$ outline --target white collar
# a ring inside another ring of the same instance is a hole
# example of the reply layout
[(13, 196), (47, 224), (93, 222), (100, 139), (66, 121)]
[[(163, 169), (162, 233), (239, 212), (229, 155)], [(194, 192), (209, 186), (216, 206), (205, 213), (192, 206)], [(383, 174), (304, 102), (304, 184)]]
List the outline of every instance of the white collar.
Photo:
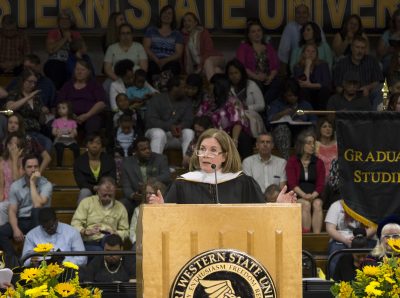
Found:
[[(207, 173), (203, 171), (192, 171), (194, 172), (189, 172), (180, 176), (184, 180), (186, 180), (196, 182), (212, 184), (215, 184), (215, 173)], [(233, 173), (227, 173), (217, 172), (217, 184), (219, 184), (236, 178), (243, 173), (240, 170), (239, 172)]]

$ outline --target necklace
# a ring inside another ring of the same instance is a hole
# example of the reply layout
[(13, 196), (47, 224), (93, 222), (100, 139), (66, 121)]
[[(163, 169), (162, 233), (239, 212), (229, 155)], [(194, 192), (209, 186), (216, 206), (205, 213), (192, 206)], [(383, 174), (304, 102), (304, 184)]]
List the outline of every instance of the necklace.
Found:
[(114, 274), (117, 273), (120, 268), (120, 267), (122, 263), (122, 258), (120, 258), (119, 263), (116, 269), (114, 270), (109, 269), (108, 265), (105, 259), (104, 260), (104, 264), (106, 269), (110, 274)]

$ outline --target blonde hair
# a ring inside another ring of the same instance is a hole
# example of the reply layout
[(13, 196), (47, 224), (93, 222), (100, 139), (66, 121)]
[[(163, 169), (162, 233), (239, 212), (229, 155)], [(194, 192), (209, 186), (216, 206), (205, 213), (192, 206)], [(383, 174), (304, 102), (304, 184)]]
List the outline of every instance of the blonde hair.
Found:
[(381, 233), (381, 237), (378, 241), (371, 253), (372, 256), (381, 258), (385, 256), (387, 253), (388, 252), (386, 248), (385, 244), (383, 240), (383, 236), (384, 236), (386, 231), (390, 229), (396, 229), (400, 231), (400, 225), (395, 223), (388, 223), (390, 224), (386, 224), (382, 229)]
[[(232, 139), (225, 131), (212, 128), (202, 133), (199, 138), (197, 142), (195, 150), (199, 149), (204, 139), (215, 138), (220, 145), (222, 150), (223, 154), (225, 154), (225, 160), (223, 164), (221, 169), (223, 173), (234, 173), (239, 171), (242, 169), (240, 156)], [(200, 169), (199, 159), (197, 155), (193, 154), (190, 160), (189, 170), (192, 171)]]
[(321, 60), (319, 58), (318, 50), (318, 46), (315, 44), (307, 44), (303, 46), (303, 47), (298, 65), (302, 67), (303, 68), (305, 68), (305, 64), (306, 60), (305, 55), (305, 50), (309, 47), (311, 47), (315, 49), (316, 51), (316, 57), (312, 62), (311, 68), (313, 69), (316, 66), (320, 64), (321, 64)]

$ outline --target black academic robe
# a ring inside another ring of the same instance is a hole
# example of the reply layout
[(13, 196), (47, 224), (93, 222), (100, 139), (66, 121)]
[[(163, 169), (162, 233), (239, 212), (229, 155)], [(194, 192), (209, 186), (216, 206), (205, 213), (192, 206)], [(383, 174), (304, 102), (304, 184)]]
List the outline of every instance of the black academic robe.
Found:
[[(218, 183), (219, 202), (227, 204), (244, 203), (265, 203), (265, 199), (257, 182), (251, 177), (242, 173), (237, 177), (228, 181)], [(182, 177), (178, 177), (169, 190), (165, 198), (165, 203), (194, 204), (211, 204), (215, 203), (215, 185), (211, 184), (191, 181), (186, 180)]]

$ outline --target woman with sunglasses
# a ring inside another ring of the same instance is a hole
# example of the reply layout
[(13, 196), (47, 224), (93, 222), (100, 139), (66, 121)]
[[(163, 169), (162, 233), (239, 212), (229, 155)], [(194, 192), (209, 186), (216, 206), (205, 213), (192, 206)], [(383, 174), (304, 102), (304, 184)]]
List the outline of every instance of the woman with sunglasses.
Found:
[[(190, 160), (189, 172), (177, 178), (164, 198), (160, 191), (153, 195), (149, 199), (149, 203), (162, 203), (201, 204), (226, 203), (234, 204), (237, 203), (265, 203), (260, 187), (252, 177), (245, 175), (242, 171), (241, 160), (234, 143), (230, 136), (224, 131), (212, 128), (205, 131), (199, 138), (197, 142), (195, 151)], [(285, 193), (287, 187), (284, 187), (278, 197), (277, 202), (295, 202), (296, 198), (294, 192)]]

